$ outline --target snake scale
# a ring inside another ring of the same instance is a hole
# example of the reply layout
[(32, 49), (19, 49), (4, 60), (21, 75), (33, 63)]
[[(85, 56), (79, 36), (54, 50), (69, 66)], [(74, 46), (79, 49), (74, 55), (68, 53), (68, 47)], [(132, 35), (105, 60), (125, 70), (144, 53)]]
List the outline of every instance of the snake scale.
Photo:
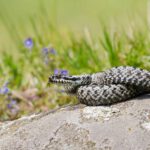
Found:
[(109, 105), (127, 100), (142, 94), (149, 93), (150, 91), (150, 73), (148, 70), (144, 70), (139, 68), (137, 68), (130, 66), (121, 66), (117, 67), (114, 67), (103, 72), (93, 73), (95, 74), (75, 75), (53, 75), (49, 77), (49, 83), (58, 83), (62, 84), (65, 88), (66, 92), (70, 94), (74, 94), (79, 100), (81, 104), (82, 103), (90, 106)]

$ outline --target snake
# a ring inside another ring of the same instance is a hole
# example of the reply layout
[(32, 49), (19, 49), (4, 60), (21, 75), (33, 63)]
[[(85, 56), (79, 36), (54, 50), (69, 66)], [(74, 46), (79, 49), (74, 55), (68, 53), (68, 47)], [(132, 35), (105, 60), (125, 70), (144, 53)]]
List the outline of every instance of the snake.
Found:
[(106, 71), (99, 72), (91, 74), (71, 75), (62, 75), (58, 74), (56, 75), (54, 74), (49, 77), (48, 82), (48, 83), (59, 84), (63, 85), (66, 93), (71, 94), (76, 96), (80, 103), (90, 106), (110, 105), (116, 103), (126, 101), (143, 94), (149, 93), (150, 91), (150, 71), (143, 69), (131, 66), (117, 66), (119, 67), (114, 67), (106, 70)]

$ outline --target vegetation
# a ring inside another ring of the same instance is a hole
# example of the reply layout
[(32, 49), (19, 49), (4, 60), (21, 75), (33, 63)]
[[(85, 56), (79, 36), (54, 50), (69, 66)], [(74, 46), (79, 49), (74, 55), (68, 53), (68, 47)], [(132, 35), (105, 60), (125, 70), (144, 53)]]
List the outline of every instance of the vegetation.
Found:
[(75, 31), (60, 29), (56, 24), (56, 22), (52, 22), (44, 7), (39, 8), (40, 15), (36, 16), (32, 15), (28, 17), (28, 23), (22, 22), (19, 23), (10, 16), (10, 12), (4, 13), (1, 12), (0, 20), (1, 22), (0, 27), (3, 31), (3, 35), (8, 34), (3, 40), (5, 44), (0, 45), (0, 86), (1, 84), (0, 93), (0, 121), (15, 119), (23, 115), (31, 113), (49, 110), (67, 104), (73, 104), (77, 102), (76, 98), (68, 96), (63, 92), (63, 88), (52, 85), (48, 86), (47, 84), (49, 75), (53, 74), (56, 69), (68, 71), (71, 74), (92, 73), (102, 71), (113, 66), (126, 65), (130, 65), (150, 70), (150, 39), (148, 23), (145, 21), (144, 17), (131, 23), (129, 22), (122, 26), (121, 24), (117, 24), (115, 30), (110, 24), (110, 27), (106, 26), (107, 22), (104, 22), (100, 27), (99, 34), (93, 37), (89, 29), (87, 28), (83, 34)]

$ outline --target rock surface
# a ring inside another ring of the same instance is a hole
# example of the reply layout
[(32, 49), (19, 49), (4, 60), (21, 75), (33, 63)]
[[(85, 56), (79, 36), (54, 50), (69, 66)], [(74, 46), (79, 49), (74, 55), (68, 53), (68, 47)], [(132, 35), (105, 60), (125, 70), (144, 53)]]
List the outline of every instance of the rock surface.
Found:
[(0, 125), (0, 150), (150, 150), (150, 95), (146, 95), (132, 100), (121, 103), (116, 104), (109, 107), (105, 107), (101, 106), (97, 107), (88, 107), (84, 105), (67, 106), (56, 110), (45, 113), (23, 117), (17, 120), (10, 122), (4, 123)]

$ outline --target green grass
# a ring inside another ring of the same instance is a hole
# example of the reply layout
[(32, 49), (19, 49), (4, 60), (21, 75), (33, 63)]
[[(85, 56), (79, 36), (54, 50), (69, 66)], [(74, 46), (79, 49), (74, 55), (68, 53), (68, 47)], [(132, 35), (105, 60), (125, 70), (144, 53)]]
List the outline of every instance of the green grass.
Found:
[[(124, 25), (115, 23), (113, 25), (108, 23), (108, 21), (102, 23), (95, 31), (100, 31), (93, 35), (90, 29), (87, 29), (82, 33), (76, 30), (69, 29), (67, 30), (57, 25), (57, 21), (51, 20), (51, 18), (44, 7), (40, 7), (38, 15), (30, 15), (23, 21), (19, 22), (13, 19), (10, 12), (5, 13), (1, 13), (0, 19), (1, 23), (0, 28), (3, 32), (5, 38), (3, 40), (4, 44), (0, 46), (0, 85), (2, 86), (4, 82), (9, 81), (8, 85), (10, 92), (5, 95), (0, 95), (0, 102), (1, 106), (0, 111), (0, 120), (9, 120), (15, 119), (23, 115), (55, 108), (67, 104), (73, 104), (77, 102), (76, 98), (68, 96), (60, 91), (63, 89), (54, 85), (48, 86), (47, 85), (49, 75), (53, 74), (54, 69), (67, 69), (72, 74), (92, 73), (102, 71), (113, 66), (126, 65), (130, 65), (143, 68), (150, 70), (150, 43), (149, 28), (145, 18), (147, 16), (138, 17), (131, 23), (127, 21)], [(28, 37), (32, 38), (34, 44), (31, 50), (25, 47), (23, 42)], [(43, 55), (42, 50), (44, 47), (56, 49), (57, 54), (50, 53), (47, 55)], [(78, 14), (71, 14), (76, 16)], [(24, 23), (26, 19), (27, 23)]]

